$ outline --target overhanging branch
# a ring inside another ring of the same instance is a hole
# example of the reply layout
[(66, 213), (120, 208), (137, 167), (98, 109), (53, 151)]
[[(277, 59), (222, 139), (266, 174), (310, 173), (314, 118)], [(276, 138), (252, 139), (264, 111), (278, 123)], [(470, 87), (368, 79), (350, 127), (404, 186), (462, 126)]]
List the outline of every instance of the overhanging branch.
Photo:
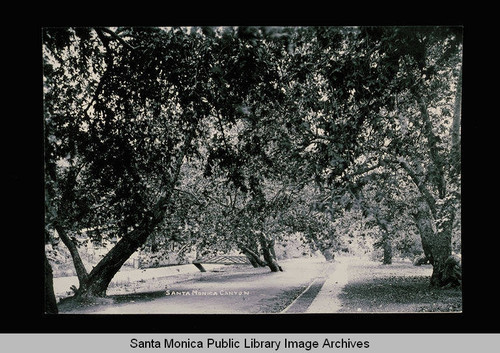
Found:
[(120, 42), (123, 46), (132, 51), (136, 49), (136, 47), (134, 47), (127, 42), (121, 37), (116, 33), (108, 28), (103, 27), (99, 27), (98, 29), (108, 34), (114, 39)]
[(402, 158), (398, 158), (397, 160), (385, 160), (386, 162), (399, 165), (403, 168), (417, 187), (420, 192), (426, 201), (431, 211), (434, 216), (436, 215), (435, 200), (429, 191), (425, 186), (416, 173), (406, 161)]
[(374, 170), (380, 167), (400, 166), (407, 174), (416, 186), (421, 194), (424, 198), (429, 206), (434, 216), (436, 213), (435, 200), (421, 179), (409, 164), (403, 158), (399, 157), (397, 159), (385, 158), (381, 159), (378, 163), (372, 166), (368, 166), (354, 171), (344, 178), (350, 179), (356, 176), (362, 175)]

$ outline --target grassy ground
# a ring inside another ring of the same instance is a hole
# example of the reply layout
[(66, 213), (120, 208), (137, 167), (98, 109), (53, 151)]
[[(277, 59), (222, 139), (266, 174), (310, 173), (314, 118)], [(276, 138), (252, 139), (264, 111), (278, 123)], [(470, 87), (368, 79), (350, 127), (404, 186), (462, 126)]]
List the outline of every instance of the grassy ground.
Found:
[(385, 265), (370, 261), (354, 261), (349, 264), (349, 280), (339, 295), (341, 306), (340, 312), (456, 312), (462, 312), (462, 293), (460, 289), (445, 289), (433, 288), (429, 286), (432, 269), (431, 265), (413, 266), (409, 261), (396, 261), (391, 265)]

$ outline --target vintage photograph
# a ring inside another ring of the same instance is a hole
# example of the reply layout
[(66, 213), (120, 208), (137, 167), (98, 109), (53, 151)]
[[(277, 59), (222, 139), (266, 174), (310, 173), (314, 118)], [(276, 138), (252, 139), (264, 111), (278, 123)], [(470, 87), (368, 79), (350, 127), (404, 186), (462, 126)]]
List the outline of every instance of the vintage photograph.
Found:
[(462, 313), (461, 208), (461, 127), (463, 28), (459, 26), (259, 26), (139, 27), (48, 27), (42, 28), (44, 176), (45, 314), (223, 314)]

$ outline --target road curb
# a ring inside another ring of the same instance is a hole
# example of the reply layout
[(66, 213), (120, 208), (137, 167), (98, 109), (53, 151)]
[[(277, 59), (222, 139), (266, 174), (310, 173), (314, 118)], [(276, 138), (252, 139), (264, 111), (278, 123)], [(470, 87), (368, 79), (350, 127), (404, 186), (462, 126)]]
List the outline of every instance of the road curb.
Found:
[(321, 272), (299, 295), (284, 309), (279, 313), (300, 313), (305, 312), (309, 305), (313, 302), (317, 295), (321, 290), (324, 284), (328, 277), (328, 270), (332, 266), (328, 262)]
[(305, 312), (308, 313), (337, 313), (341, 308), (342, 304), (338, 296), (344, 287), (348, 282), (347, 270), (348, 266), (348, 261), (337, 261), (331, 264), (328, 272), (328, 276), (320, 291)]

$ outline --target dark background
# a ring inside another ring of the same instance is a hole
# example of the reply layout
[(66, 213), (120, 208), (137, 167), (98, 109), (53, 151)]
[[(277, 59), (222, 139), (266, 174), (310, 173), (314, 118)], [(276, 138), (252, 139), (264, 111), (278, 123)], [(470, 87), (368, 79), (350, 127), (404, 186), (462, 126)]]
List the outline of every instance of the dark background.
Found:
[[(456, 14), (451, 6), (441, 11), (420, 2), (408, 9), (412, 17), (399, 16), (382, 11), (382, 15), (375, 16), (380, 8), (368, 9), (363, 17), (358, 10), (326, 11), (323, 5), (296, 9), (297, 13), (289, 14), (284, 6), (273, 10), (254, 2), (244, 3), (228, 15), (206, 4), (204, 9), (191, 4), (200, 14), (172, 9), (172, 15), (159, 18), (152, 7), (135, 8), (129, 16), (112, 16), (86, 2), (78, 9), (72, 9), (69, 14), (79, 13), (78, 19), (45, 4), (41, 9), (29, 9), (39, 21), (17, 22), (4, 28), (2, 66), (8, 81), (4, 83), (2, 125), (3, 161), (2, 165), (3, 191), (7, 193), (7, 199), (3, 199), (0, 272), (0, 288), (3, 326), (1, 333), (485, 333), (499, 333), (498, 316), (498, 239), (500, 235), (494, 223), (497, 200), (495, 192), (498, 188), (496, 165), (498, 146), (492, 133), (498, 133), (494, 126), (498, 113), (498, 97), (488, 97), (489, 92), (495, 94), (498, 83), (491, 73), (497, 71), (495, 30), (482, 16), (479, 23), (467, 17), (472, 14), (462, 7)], [(43, 152), (41, 27), (50, 26), (89, 26), (97, 23), (104, 25), (128, 24), (141, 25), (241, 25), (245, 24), (292, 25), (464, 25), (464, 70), (462, 128), (463, 188), (462, 231), (463, 257), (463, 313), (381, 314), (165, 315), (43, 315), (43, 229), (44, 215)]]

